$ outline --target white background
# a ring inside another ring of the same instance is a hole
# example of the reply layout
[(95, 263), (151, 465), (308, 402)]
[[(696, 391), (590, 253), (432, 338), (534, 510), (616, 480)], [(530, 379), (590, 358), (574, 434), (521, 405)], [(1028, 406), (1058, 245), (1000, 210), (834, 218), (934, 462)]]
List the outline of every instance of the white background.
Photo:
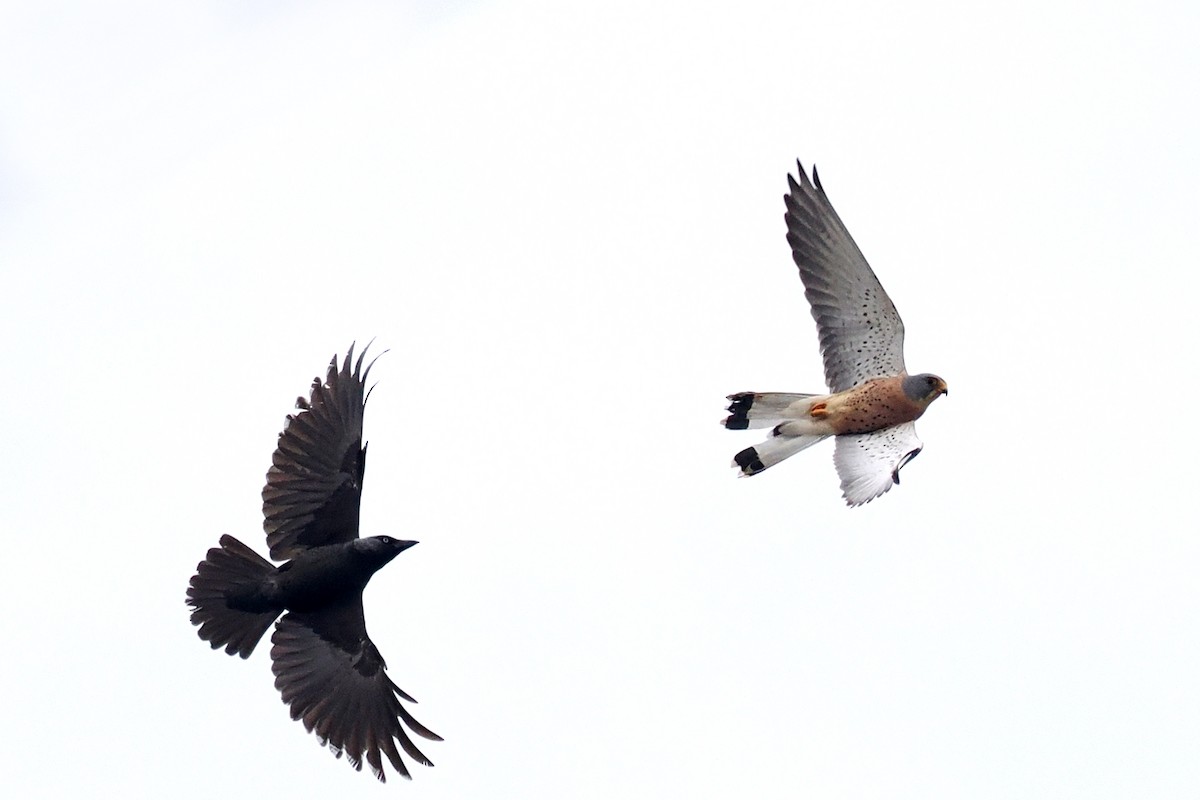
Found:
[[(6, 386), (0, 404), (0, 630), (4, 717), (0, 785), (9, 796), (559, 798), (1064, 798), (1195, 797), (1200, 790), (1200, 645), (1195, 506), (1199, 14), (1195, 3), (888, 3), (231, 2), (7, 4), (0, 27), (0, 337)], [(326, 754), (280, 704), (264, 646), (247, 662), (210, 651), (190, 627), (183, 594), (196, 563), (225, 531), (263, 550), (259, 492), (283, 417), (334, 353), (374, 337), (381, 352), (365, 426), (371, 444), (362, 531), (421, 540), (376, 577), (365, 595), (369, 628), (420, 719), (447, 739), (424, 748), (438, 766), (384, 787)], [(917, 426), (927, 448), (891, 493), (859, 510), (843, 507), (826, 443), (752, 480), (735, 480), (729, 458), (758, 438), (720, 429), (725, 394), (740, 390), (819, 391), (824, 384), (814, 328), (784, 237), (782, 192), (796, 156), (818, 164), (826, 190), (907, 321), (909, 369), (942, 374), (952, 389)]]

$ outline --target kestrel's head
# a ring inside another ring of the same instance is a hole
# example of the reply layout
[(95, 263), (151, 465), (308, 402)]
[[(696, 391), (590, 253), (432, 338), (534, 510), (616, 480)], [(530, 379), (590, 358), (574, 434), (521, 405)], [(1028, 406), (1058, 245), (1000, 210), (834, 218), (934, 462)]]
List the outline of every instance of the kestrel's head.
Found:
[(925, 373), (916, 375), (906, 376), (901, 383), (906, 396), (913, 401), (926, 407), (941, 395), (948, 394), (948, 388), (946, 382), (941, 378), (932, 374)]

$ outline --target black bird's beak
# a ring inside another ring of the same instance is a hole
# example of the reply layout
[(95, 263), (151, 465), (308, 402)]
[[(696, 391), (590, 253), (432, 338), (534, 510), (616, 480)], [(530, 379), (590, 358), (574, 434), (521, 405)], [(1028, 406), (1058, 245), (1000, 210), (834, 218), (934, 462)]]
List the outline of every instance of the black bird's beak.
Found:
[(396, 552), (399, 553), (404, 551), (419, 543), (418, 541), (408, 540), (396, 540)]

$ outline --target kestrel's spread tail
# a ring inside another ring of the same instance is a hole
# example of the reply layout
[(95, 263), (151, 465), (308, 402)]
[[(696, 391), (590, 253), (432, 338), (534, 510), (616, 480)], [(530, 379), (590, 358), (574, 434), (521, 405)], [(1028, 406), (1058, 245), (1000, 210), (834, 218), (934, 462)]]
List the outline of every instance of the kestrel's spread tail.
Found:
[(798, 161), (798, 180), (789, 175), (789, 193), (785, 195), (787, 236), (817, 326), (829, 395), (744, 392), (730, 396), (729, 416), (722, 423), (728, 429), (772, 428), (767, 441), (737, 453), (732, 464), (745, 476), (754, 475), (829, 436), (836, 437), (835, 460), (845, 501), (854, 507), (881, 495), (899, 480), (899, 471), (922, 447), (913, 423), (937, 397), (948, 393), (944, 380), (932, 374), (908, 375), (903, 356), (904, 326), (893, 304), (830, 203), (814, 168), (811, 181)]
[(831, 434), (791, 429), (798, 424), (802, 425), (814, 399), (823, 396), (810, 394), (743, 392), (728, 396), (730, 415), (721, 422), (725, 427), (732, 430), (771, 428), (770, 438), (758, 445), (744, 449), (735, 455), (732, 466), (740, 468), (742, 477), (754, 475), (827, 438)]

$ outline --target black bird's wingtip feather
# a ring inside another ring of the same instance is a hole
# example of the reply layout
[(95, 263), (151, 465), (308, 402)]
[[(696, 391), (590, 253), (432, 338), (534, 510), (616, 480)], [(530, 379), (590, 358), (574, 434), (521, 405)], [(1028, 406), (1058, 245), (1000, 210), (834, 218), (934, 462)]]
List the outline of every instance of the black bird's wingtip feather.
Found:
[[(346, 353), (341, 370), (345, 377), (356, 379), (365, 385), (368, 376), (375, 363), (384, 355), (390, 352), (390, 348), (383, 350), (375, 355), (366, 365), (364, 370), (363, 364), (368, 351), (375, 340), (373, 336), (362, 349), (354, 363), (354, 368), (352, 372), (350, 366), (356, 344), (353, 340)], [(337, 371), (338, 356), (335, 352), (331, 360), (330, 367), (331, 373)], [(364, 406), (366, 401), (377, 384), (372, 384), (366, 391), (364, 397)]]

